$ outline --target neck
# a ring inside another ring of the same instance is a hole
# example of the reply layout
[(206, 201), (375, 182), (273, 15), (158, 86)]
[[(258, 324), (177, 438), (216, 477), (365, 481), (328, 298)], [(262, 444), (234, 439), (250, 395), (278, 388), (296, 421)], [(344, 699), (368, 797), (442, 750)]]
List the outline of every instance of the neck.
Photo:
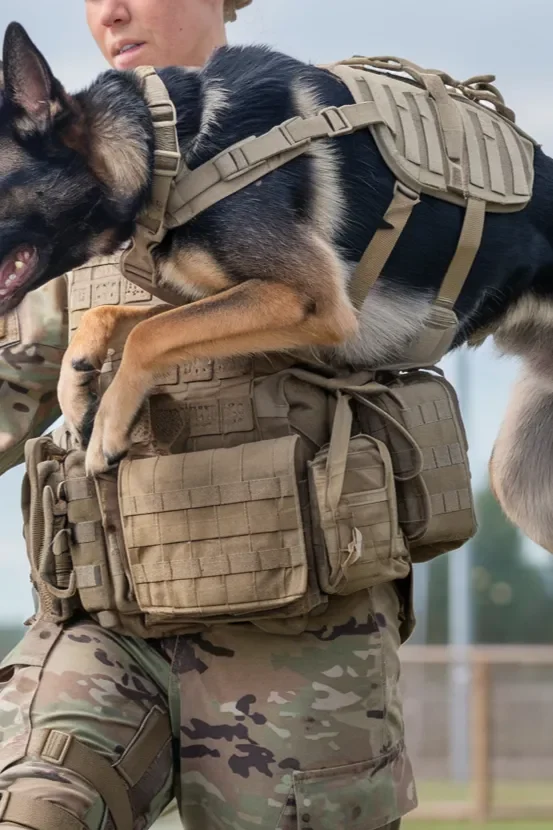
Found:
[(219, 24), (214, 27), (211, 27), (205, 38), (198, 43), (193, 51), (183, 55), (179, 65), (186, 66), (201, 67), (208, 61), (214, 51), (218, 48), (227, 45), (226, 29), (222, 19)]

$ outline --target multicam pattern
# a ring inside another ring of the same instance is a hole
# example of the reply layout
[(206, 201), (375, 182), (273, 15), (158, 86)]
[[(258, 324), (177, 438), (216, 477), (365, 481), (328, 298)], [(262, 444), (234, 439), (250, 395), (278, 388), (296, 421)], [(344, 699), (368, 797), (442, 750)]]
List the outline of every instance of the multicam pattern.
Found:
[(247, 624), (216, 626), (208, 632), (163, 640), (163, 657), (152, 644), (114, 635), (87, 621), (60, 630), (39, 621), (3, 663), (0, 690), (0, 789), (55, 801), (79, 817), (90, 830), (101, 830), (103, 806), (95, 791), (73, 772), (24, 757), (30, 730), (47, 727), (69, 732), (117, 764), (154, 705), (167, 715), (180, 753), (180, 779), (174, 788), (172, 756), (165, 754), (130, 792), (138, 828), (150, 826), (176, 793), (185, 830), (341, 830), (372, 830), (390, 825), (417, 805), (411, 769), (403, 744), (403, 725), (398, 690), (398, 597), (392, 585), (383, 587), (334, 601), (332, 611), (297, 638), (263, 632)]
[(181, 814), (186, 828), (213, 830), (224, 826), (238, 830), (298, 830), (373, 830), (393, 821), (417, 805), (412, 773), (404, 748), (402, 719), (398, 691), (397, 595), (390, 585), (337, 600), (321, 621), (313, 620), (307, 632), (297, 637), (267, 634), (249, 626), (217, 626), (206, 634), (179, 638), (173, 664), (180, 677), (181, 701)]
[(42, 434), (60, 415), (56, 392), (61, 362), (68, 338), (65, 280), (62, 278), (28, 294), (19, 307), (5, 318), (0, 318), (0, 475), (22, 461), (24, 444), (27, 439)]
[[(95, 790), (82, 778), (63, 766), (56, 766), (24, 756), (31, 729), (49, 728), (67, 732), (115, 763), (121, 759), (154, 706), (167, 713), (168, 664), (155, 650), (134, 639), (114, 636), (93, 623), (83, 622), (63, 629), (40, 621), (33, 626), (20, 643), (3, 662), (0, 677), (0, 788), (33, 799), (45, 799), (58, 804), (81, 819), (90, 830), (103, 828), (104, 805)], [(130, 792), (134, 814), (141, 819), (134, 826), (144, 828), (154, 822), (171, 799), (173, 790), (173, 767), (171, 762), (170, 723), (166, 714), (167, 749)]]

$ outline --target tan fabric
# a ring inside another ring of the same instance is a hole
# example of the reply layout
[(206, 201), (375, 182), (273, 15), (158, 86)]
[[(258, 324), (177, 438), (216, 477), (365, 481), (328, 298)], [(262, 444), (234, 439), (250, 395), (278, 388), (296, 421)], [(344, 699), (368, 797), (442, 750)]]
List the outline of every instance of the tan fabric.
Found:
[(136, 223), (136, 229), (130, 245), (121, 255), (121, 270), (124, 276), (130, 279), (137, 285), (145, 289), (153, 288), (157, 296), (169, 303), (179, 304), (182, 300), (176, 292), (158, 283), (155, 278), (156, 270), (152, 255), (152, 249), (163, 240), (166, 233), (165, 218), (173, 181), (181, 164), (181, 156), (176, 125), (177, 121), (176, 109), (169, 96), (166, 88), (154, 68), (150, 66), (143, 66), (134, 71), (142, 83), (144, 96), (148, 106), (154, 129), (155, 142), (152, 193), (147, 209), (142, 212)]
[(88, 781), (97, 793), (101, 796), (111, 815), (115, 830), (133, 830), (133, 815), (127, 789), (122, 779), (106, 759), (98, 753), (91, 750), (73, 736), (55, 729), (34, 729), (31, 733), (27, 750), (28, 757), (46, 762), (51, 765), (60, 766), (66, 769), (70, 769)]
[[(516, 211), (525, 207), (531, 196), (533, 184), (533, 161), (535, 142), (515, 124), (512, 112), (506, 107), (500, 94), (486, 79), (475, 78), (460, 83), (441, 71), (423, 69), (408, 61), (395, 58), (381, 59), (358, 57), (328, 67), (340, 77), (358, 102), (376, 102), (382, 119), (370, 129), (382, 156), (398, 179), (414, 190), (465, 206), (467, 197), (483, 200), (489, 211)], [(408, 81), (397, 72), (411, 73), (414, 83)]]
[(469, 273), (481, 243), (484, 228), (486, 205), (482, 200), (470, 198), (467, 203), (464, 221), (456, 251), (441, 285), (437, 302), (448, 305), (452, 308), (455, 304), (460, 294), (466, 279)]
[(236, 18), (236, 13), (241, 9), (251, 4), (252, 0), (225, 0), (224, 5), (224, 16), (225, 22), (233, 22)]
[(29, 830), (87, 830), (86, 825), (66, 810), (49, 801), (39, 800), (30, 801), (24, 796), (17, 793), (12, 793), (8, 790), (2, 793), (0, 797), (0, 823), (21, 825)]
[[(455, 390), (436, 369), (434, 372), (415, 371), (399, 377), (389, 385), (392, 394), (383, 394), (375, 401), (380, 409), (362, 409), (359, 414), (361, 426), (389, 447), (395, 474), (398, 497), (399, 522), (407, 539), (412, 560), (416, 562), (426, 560), (458, 547), (474, 535), (477, 529), (472, 494), (470, 468), (467, 454), (468, 444)], [(409, 441), (397, 427), (398, 423), (406, 429), (410, 437)], [(382, 417), (384, 413), (390, 415), (393, 420)]]
[(418, 194), (410, 190), (400, 183), (396, 182), (392, 200), (383, 218), (383, 227), (377, 230), (356, 268), (349, 289), (351, 299), (355, 307), (361, 308), (369, 291), (380, 275), (401, 234), (405, 228), (414, 208), (420, 201)]
[[(349, 594), (368, 586), (406, 577), (410, 570), (410, 556), (398, 522), (397, 499), (392, 460), (385, 444), (371, 437), (360, 435), (350, 438), (351, 414), (347, 397), (340, 396), (330, 444), (319, 452), (310, 464), (314, 543), (316, 547), (317, 567), (322, 590), (328, 593)], [(344, 415), (344, 406), (348, 414)]]

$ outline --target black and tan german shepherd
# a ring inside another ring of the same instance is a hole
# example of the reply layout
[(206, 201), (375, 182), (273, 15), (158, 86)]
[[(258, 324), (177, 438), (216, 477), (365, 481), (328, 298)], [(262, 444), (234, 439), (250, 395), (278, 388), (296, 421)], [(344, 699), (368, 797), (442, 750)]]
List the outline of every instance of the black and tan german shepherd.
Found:
[[(367, 129), (335, 139), (314, 142), (308, 152), (205, 211), (186, 225), (169, 233), (155, 255), (160, 278), (178, 288), (187, 304), (154, 314), (109, 305), (87, 312), (66, 354), (58, 392), (69, 425), (85, 439), (90, 400), (85, 377), (101, 365), (115, 327), (130, 316), (137, 322), (126, 343), (122, 363), (95, 416), (87, 457), (88, 471), (97, 472), (118, 460), (128, 447), (129, 430), (156, 373), (182, 359), (205, 358), (306, 347), (324, 350), (334, 360), (371, 367), (399, 358), (422, 327), (457, 244), (464, 210), (424, 195), (382, 275), (357, 314), (347, 297), (350, 277), (391, 200), (394, 180)], [(18, 304), (25, 293), (97, 255), (115, 252), (132, 235), (136, 217), (149, 201), (153, 166), (153, 127), (140, 85), (131, 72), (106, 71), (86, 90), (69, 96), (20, 25), (11, 23), (5, 35), (3, 54), (4, 85), (0, 113), (0, 314)], [(553, 548), (553, 162), (538, 147), (535, 156), (535, 188), (530, 205), (520, 213), (487, 215), (483, 243), (456, 307), (460, 323), (455, 346), (463, 343), (474, 330), (497, 322), (496, 340), (504, 351), (522, 356), (526, 365), (495, 447), (491, 465), (493, 487), (507, 515), (538, 543)], [(177, 109), (181, 153), (191, 170), (237, 141), (263, 133), (292, 116), (311, 115), (324, 106), (352, 103), (350, 93), (335, 75), (261, 46), (220, 48), (201, 71), (169, 67), (159, 72)]]

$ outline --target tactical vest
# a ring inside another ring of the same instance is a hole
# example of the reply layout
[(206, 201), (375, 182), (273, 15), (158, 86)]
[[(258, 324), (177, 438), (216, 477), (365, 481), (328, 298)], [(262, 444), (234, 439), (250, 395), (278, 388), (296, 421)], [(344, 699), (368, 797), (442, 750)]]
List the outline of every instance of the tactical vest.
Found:
[[(181, 363), (160, 378), (134, 431), (131, 451), (116, 469), (92, 479), (84, 475), (84, 452), (74, 446), (63, 426), (51, 436), (27, 441), (23, 500), (26, 543), (42, 617), (59, 622), (85, 610), (106, 627), (146, 638), (197, 630), (211, 623), (249, 621), (266, 630), (295, 633), (305, 627), (309, 616), (323, 614), (333, 595), (344, 595), (408, 576), (412, 561), (421, 561), (462, 544), (475, 530), (466, 440), (454, 390), (437, 370), (378, 376), (370, 372), (340, 373), (281, 356)], [(86, 308), (109, 303), (148, 303), (157, 301), (120, 277), (107, 257), (70, 274), (70, 327), (73, 332)], [(115, 342), (100, 376), (100, 393), (106, 389), (120, 362), (123, 344)]]
[[(110, 260), (99, 260), (72, 273), (70, 280), (70, 325), (74, 331), (84, 310), (103, 304), (175, 301), (154, 279), (150, 252), (168, 230), (298, 154), (314, 140), (368, 127), (398, 180), (386, 218), (386, 230), (376, 231), (350, 288), (358, 307), (381, 271), (422, 192), (464, 205), (466, 213), (459, 243), (423, 336), (400, 365), (369, 371), (338, 370), (294, 356), (275, 356), (181, 363), (160, 377), (135, 428), (131, 450), (115, 469), (94, 478), (84, 476), (84, 455), (63, 432), (27, 443), (24, 489), (25, 539), (43, 616), (58, 622), (84, 610), (108, 628), (144, 637), (166, 636), (220, 622), (251, 622), (266, 630), (300, 631), (310, 616), (323, 614), (332, 599), (407, 576), (412, 564), (460, 546), (476, 532), (466, 438), (455, 391), (434, 365), (448, 349), (457, 323), (452, 307), (477, 251), (486, 210), (521, 210), (532, 191), (532, 141), (518, 130), (489, 78), (459, 84), (443, 74), (399, 64), (415, 81), (366, 70), (370, 60), (362, 59), (362, 69), (339, 63), (331, 68), (349, 85), (356, 103), (294, 120), (228, 150), (196, 171), (185, 171), (175, 140), (174, 109), (153, 69), (142, 71), (158, 139), (153, 203), (141, 218), (132, 246), (120, 258), (125, 280), (114, 274)], [(117, 369), (124, 344), (115, 342), (99, 378), (102, 392)], [(494, 101), (495, 112), (481, 105), (486, 96)], [(374, 66), (390, 68), (389, 60), (374, 59)]]

